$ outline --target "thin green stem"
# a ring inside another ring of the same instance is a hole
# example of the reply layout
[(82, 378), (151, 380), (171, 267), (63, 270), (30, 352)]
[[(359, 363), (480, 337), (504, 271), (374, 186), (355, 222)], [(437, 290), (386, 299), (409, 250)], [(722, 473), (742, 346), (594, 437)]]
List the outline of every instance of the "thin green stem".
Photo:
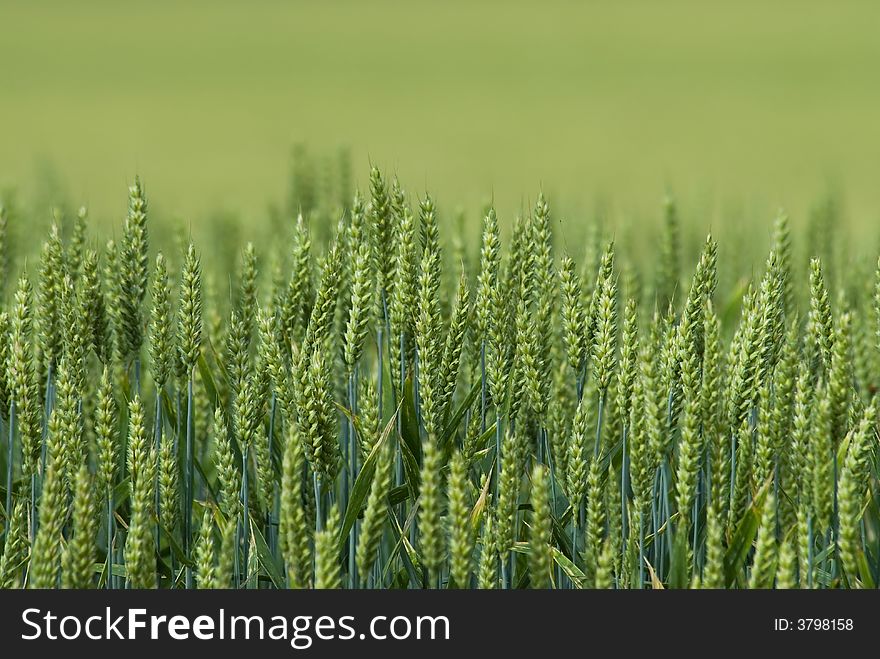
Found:
[(194, 444), (193, 375), (190, 371), (187, 384), (187, 402), (185, 484), (184, 509), (184, 554), (189, 562), (186, 567), (185, 576), (186, 588), (190, 590), (193, 586), (193, 577), (191, 564), (192, 560), (191, 548), (192, 538), (192, 513), (194, 482)]
[(594, 459), (598, 459), (600, 452), (603, 422), (604, 418), (604, 412), (606, 393), (603, 391), (599, 393), (596, 436), (594, 448)]
[[(400, 347), (399, 375), (400, 379), (400, 398), (403, 399), (406, 379), (406, 366), (405, 337), (403, 332), (401, 331), (399, 343)], [(395, 485), (399, 486), (403, 485), (403, 461), (401, 449), (399, 443), (395, 448)], [(402, 436), (402, 414), (396, 414), (396, 421), (398, 436)], [(400, 503), (398, 509), (398, 515), (402, 517), (405, 509), (405, 503)]]
[[(352, 420), (357, 411), (357, 393), (355, 375), (353, 372), (349, 377), (348, 392), (350, 413), (349, 422), (348, 445), (347, 449), (349, 461), (348, 467), (351, 473), (351, 482), (353, 483), (357, 476), (357, 448), (356, 431)], [(357, 531), (357, 519), (349, 531), (348, 548), (348, 569), (350, 588), (357, 588), (359, 582), (357, 572), (356, 553)], [(345, 492), (346, 506), (349, 493)]]
[[(12, 514), (12, 500), (13, 478), (14, 454), (14, 439), (13, 424), (9, 423), (8, 435), (6, 481), (6, 489), (5, 510), (8, 519)], [(8, 533), (9, 524), (6, 524), (6, 528), (4, 531), (4, 541)], [(2, 433), (2, 425), (3, 421), (0, 417), (0, 433)], [(12, 407), (12, 403), (10, 403), (10, 408)]]
[(52, 413), (54, 405), (54, 363), (50, 362), (47, 369), (47, 374), (45, 396), (44, 416), (42, 428), (41, 457), (40, 455), (41, 465), (41, 474), (45, 474), (47, 456), (48, 438), (48, 423)]
[(316, 471), (313, 474), (313, 482), (315, 497), (315, 503), (316, 513), (315, 517), (316, 525), (316, 532), (322, 531), (324, 526), (324, 521), (322, 516), (323, 512), (322, 499), (322, 489), (320, 480)]
[(730, 460), (731, 464), (730, 473), (729, 500), (728, 510), (733, 512), (735, 501), (735, 493), (737, 457), (737, 449), (736, 432), (732, 432), (730, 439)]
[(829, 545), (833, 550), (828, 552), (828, 556), (831, 563), (829, 572), (831, 576), (832, 582), (837, 576), (837, 571), (838, 563), (837, 558), (838, 554), (839, 516), (838, 494), (839, 478), (838, 451), (836, 447), (832, 445), (833, 488), (833, 502), (831, 526), (829, 530)]
[(250, 577), (249, 554), (250, 545), (249, 494), (249, 446), (245, 445), (242, 452), (242, 488), (241, 492), (242, 514), (242, 518), (241, 522), (242, 532), (241, 536), (243, 557), (242, 562), (245, 572), (245, 580), (249, 585)]
[(488, 392), (486, 368), (486, 343), (484, 339), (481, 343), (480, 352), (481, 395), (481, 433), (484, 433), (486, 429), (486, 422), (487, 404)]
[(500, 406), (496, 402), (496, 417), (495, 440), (495, 472), (494, 476), (495, 480), (494, 489), (494, 501), (499, 501), (499, 495), (502, 461), (502, 418)]
[(639, 571), (639, 583), (638, 588), (643, 590), (645, 581), (645, 564), (644, 541), (644, 509), (639, 509), (639, 553), (638, 557)]
[[(265, 524), (265, 529), (266, 537), (271, 554), (275, 557), (277, 549), (277, 535), (273, 520), (277, 518), (277, 511), (272, 510), (276, 507), (276, 499), (278, 498), (273, 496), (273, 501), (267, 502), (267, 506)], [(272, 391), (269, 412), (268, 434), (267, 438), (268, 448), (268, 454), (270, 473), (273, 469), (274, 459), (274, 445), (275, 423), (277, 407), (277, 399), (275, 391)]]
[(808, 513), (807, 522), (808, 548), (807, 564), (806, 568), (807, 572), (807, 585), (808, 589), (813, 589), (813, 564), (814, 560), (813, 556), (814, 548), (813, 524), (812, 513)]
[(629, 466), (628, 445), (628, 427), (625, 423), (622, 430), (621, 445), (621, 475), (620, 479), (621, 495), (621, 541), (622, 555), (626, 556), (628, 541), (628, 515), (627, 506), (629, 483)]
[(106, 567), (106, 589), (114, 589), (113, 558), (115, 531), (113, 496), (112, 487), (109, 487), (107, 494), (107, 544)]
[[(157, 469), (154, 481), (154, 489), (155, 493), (154, 502), (157, 518), (160, 522), (156, 528), (156, 546), (157, 554), (161, 555), (162, 533), (162, 526), (161, 522), (162, 518), (161, 500), (159, 482), (160, 482), (159, 469)], [(157, 457), (161, 455), (162, 423), (161, 390), (157, 390), (156, 394), (155, 409), (154, 439), (155, 453)]]

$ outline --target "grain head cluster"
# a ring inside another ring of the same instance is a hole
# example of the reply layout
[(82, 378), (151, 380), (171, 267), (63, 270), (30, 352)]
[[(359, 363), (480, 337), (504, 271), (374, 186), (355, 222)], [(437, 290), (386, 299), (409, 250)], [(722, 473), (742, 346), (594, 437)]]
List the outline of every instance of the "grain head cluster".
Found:
[[(875, 269), (836, 259), (834, 214), (826, 208), (802, 235), (781, 212), (769, 241), (739, 245), (741, 271), (724, 273), (714, 237), (685, 236), (672, 200), (661, 211), (657, 249), (637, 253), (597, 231), (572, 253), (554, 238), (550, 202), (541, 194), (521, 216), (502, 220), (487, 206), (479, 231), (453, 233), (430, 194), (416, 198), (374, 167), (362, 194), (344, 180), (330, 199), (313, 188), (298, 190), (298, 206), (279, 245), (215, 245), (180, 244), (162, 254), (150, 241), (164, 221), (153, 221), (142, 183), (131, 186), (127, 216), (109, 241), (89, 231), (85, 211), (55, 220), (37, 257), (19, 255), (7, 229), (27, 219), (0, 210), (0, 468), (0, 588), (873, 588), (880, 575), (876, 385), (880, 379), (880, 288)], [(234, 273), (210, 262), (223, 248), (239, 255)]]

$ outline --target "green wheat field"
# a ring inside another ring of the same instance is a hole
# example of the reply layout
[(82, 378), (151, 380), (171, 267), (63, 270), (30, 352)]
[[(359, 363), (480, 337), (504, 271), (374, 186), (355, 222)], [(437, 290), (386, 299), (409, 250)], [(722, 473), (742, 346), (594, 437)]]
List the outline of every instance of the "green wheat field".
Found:
[(758, 3), (501, 1), (253, 2), (0, 2), (0, 288), (0, 588), (470, 589), (873, 588), (880, 586), (880, 468), (877, 391), (880, 386), (880, 218), (877, 4), (860, 0)]
[[(450, 242), (432, 195), (412, 196), (373, 166), (365, 194), (323, 197), (308, 167), (298, 168), (290, 195), (304, 212), (289, 222), (276, 259), (266, 259), (252, 243), (228, 245), (240, 257), (232, 278), (182, 234), (175, 248), (152, 254), (150, 214), (144, 184), (135, 179), (118, 240), (90, 233), (85, 208), (69, 218), (58, 211), (35, 262), (14, 272), (7, 228), (20, 219), (0, 212), (0, 262), (10, 299), (0, 314), (0, 399), (5, 503), (0, 583), (5, 587), (192, 588), (770, 588), (874, 588), (880, 564), (876, 389), (880, 372), (880, 268), (865, 259), (844, 261), (834, 246), (836, 207), (829, 201), (817, 207), (803, 236), (791, 231), (786, 213), (776, 216), (772, 237), (745, 257), (767, 254), (759, 268), (726, 275), (718, 270), (719, 245), (711, 235), (688, 251), (674, 200), (663, 203), (655, 253), (634, 253), (596, 229), (578, 261), (554, 243), (549, 200), (540, 192), (529, 212), (515, 218), (509, 242), (501, 241), (495, 208), (486, 207), (480, 233)], [(313, 235), (306, 217), (340, 218), (325, 240)], [(340, 167), (338, 190), (352, 175)]]

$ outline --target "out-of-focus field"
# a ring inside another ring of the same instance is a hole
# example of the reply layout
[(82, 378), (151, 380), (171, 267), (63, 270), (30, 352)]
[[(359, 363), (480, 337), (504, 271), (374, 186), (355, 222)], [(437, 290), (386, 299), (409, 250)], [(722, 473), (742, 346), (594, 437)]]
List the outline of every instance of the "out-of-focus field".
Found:
[(880, 4), (873, 2), (514, 2), (163, 2), (52, 2), (0, 4), (0, 189), (17, 188), (23, 198), (43, 198), (63, 192), (75, 203), (88, 202), (96, 222), (117, 222), (124, 212), (126, 187), (137, 171), (146, 180), (152, 208), (162, 215), (180, 215), (196, 225), (216, 209), (236, 210), (248, 222), (263, 219), (268, 204), (284, 200), (291, 143), (304, 140), (314, 152), (332, 154), (341, 145), (350, 145), (357, 178), (363, 185), (369, 160), (400, 176), (413, 193), (430, 188), (444, 207), (460, 203), (474, 209), (492, 194), (503, 216), (527, 204), (540, 186), (565, 208), (569, 221), (602, 207), (611, 215), (656, 218), (665, 189), (674, 189), (688, 215), (719, 222), (742, 213), (769, 220), (776, 206), (786, 205), (796, 223), (828, 191), (841, 194), (852, 222), (875, 222), (880, 204), (876, 159), (880, 149)]

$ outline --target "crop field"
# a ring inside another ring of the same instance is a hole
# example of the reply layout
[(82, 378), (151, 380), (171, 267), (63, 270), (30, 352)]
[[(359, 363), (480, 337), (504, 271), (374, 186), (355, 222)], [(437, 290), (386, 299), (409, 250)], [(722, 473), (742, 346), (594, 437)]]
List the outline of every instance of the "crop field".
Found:
[(209, 247), (192, 242), (184, 230), (157, 249), (153, 235), (167, 234), (168, 224), (153, 224), (144, 181), (131, 183), (125, 220), (115, 231), (92, 230), (86, 209), (56, 214), (37, 254), (24, 239), (28, 215), (11, 207), (0, 212), (0, 260), (4, 302), (0, 316), (0, 519), (2, 523), (2, 588), (874, 588), (880, 576), (880, 511), (876, 391), (880, 374), (880, 272), (875, 256), (855, 256), (833, 199), (818, 203), (797, 231), (780, 210), (765, 238), (724, 244), (684, 223), (672, 197), (659, 204), (650, 231), (654, 249), (637, 248), (586, 221), (581, 250), (569, 250), (554, 236), (553, 199), (540, 191), (503, 237), (494, 207), (484, 207), (480, 229), (456, 225), (430, 193), (412, 194), (397, 177), (371, 167), (362, 193), (353, 189), (351, 172), (341, 166), (327, 186), (307, 164), (295, 169), (289, 197), (301, 214), (282, 223), (272, 243), (247, 243), (247, 229), (215, 234)]
[(0, 2), (0, 468), (0, 589), (871, 589), (880, 587), (880, 193), (877, 179), (880, 127), (878, 3), (865, 0), (708, 3), (691, 0), (596, 2), (506, 0), (306, 1)]

